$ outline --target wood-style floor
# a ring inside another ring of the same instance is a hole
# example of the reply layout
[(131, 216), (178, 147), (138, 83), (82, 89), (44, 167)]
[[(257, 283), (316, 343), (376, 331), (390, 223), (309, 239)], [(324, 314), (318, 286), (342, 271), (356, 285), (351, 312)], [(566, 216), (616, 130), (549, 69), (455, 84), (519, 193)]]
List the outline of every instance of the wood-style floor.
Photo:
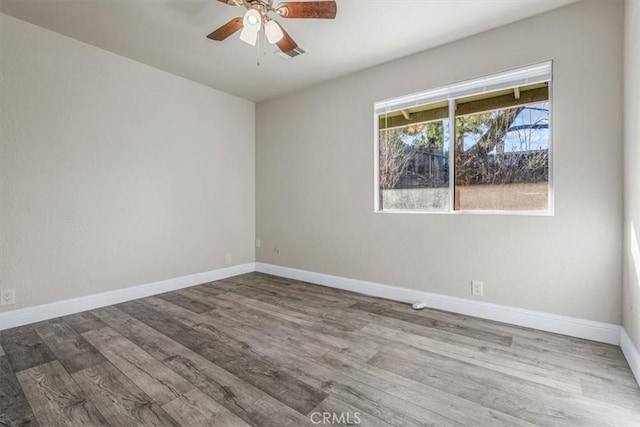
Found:
[(125, 426), (287, 426), (357, 424), (364, 426), (640, 426), (640, 391), (618, 347), (433, 310), (413, 311), (408, 305), (256, 273), (0, 332), (0, 426), (79, 426), (102, 425)]

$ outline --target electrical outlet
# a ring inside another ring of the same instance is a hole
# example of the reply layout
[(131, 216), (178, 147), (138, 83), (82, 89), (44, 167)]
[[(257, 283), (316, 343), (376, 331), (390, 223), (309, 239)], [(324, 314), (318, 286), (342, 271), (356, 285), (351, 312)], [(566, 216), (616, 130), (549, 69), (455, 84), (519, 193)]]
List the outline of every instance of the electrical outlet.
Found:
[(473, 280), (472, 283), (472, 295), (475, 296), (483, 296), (483, 282), (481, 281), (477, 281)]
[(260, 248), (261, 244), (261, 240), (260, 239), (256, 239), (256, 248)]
[(16, 289), (12, 288), (11, 289), (1, 290), (0, 293), (0, 306), (10, 305), (15, 304), (15, 290)]
[(231, 254), (226, 254), (225, 259), (225, 264), (227, 265), (231, 264)]

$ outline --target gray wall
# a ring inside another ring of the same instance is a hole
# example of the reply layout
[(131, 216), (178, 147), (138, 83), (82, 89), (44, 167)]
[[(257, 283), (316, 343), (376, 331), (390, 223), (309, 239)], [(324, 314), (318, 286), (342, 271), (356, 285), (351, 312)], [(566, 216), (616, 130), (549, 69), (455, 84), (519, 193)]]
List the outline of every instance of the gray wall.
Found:
[(0, 14), (1, 89), (0, 140), (0, 288), (16, 288), (17, 305), (1, 308), (11, 310), (225, 267), (225, 255), (230, 252), (233, 264), (254, 262), (255, 168), (255, 104), (169, 74), (4, 15)]
[[(638, 76), (640, 76), (640, 0), (627, 0), (625, 14), (625, 92), (624, 96), (625, 104), (625, 137), (624, 142), (625, 174), (625, 214), (624, 227), (625, 233), (624, 258), (625, 262), (623, 298), (623, 322), (625, 329), (637, 348), (640, 349), (640, 259), (633, 260), (631, 253), (631, 246), (640, 247), (640, 82)], [(635, 242), (630, 237), (630, 224), (634, 225), (636, 236)]]
[[(262, 244), (257, 253), (257, 261), (439, 293), (470, 298), (470, 280), (485, 281), (485, 301), (606, 322), (621, 323), (622, 241), (622, 81), (623, 2), (584, 1), (470, 38), (341, 78), (274, 100), (258, 104), (256, 133), (257, 235)], [(373, 163), (373, 102), (380, 100), (549, 59), (554, 59), (554, 135), (555, 217), (464, 215), (374, 214)]]

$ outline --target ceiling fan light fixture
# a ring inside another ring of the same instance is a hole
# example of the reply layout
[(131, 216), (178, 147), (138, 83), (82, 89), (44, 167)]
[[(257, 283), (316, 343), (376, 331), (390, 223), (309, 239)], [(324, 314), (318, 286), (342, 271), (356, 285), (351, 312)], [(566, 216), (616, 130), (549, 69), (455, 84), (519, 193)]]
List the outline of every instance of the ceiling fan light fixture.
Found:
[(249, 29), (245, 27), (242, 31), (240, 35), (240, 40), (250, 45), (255, 46), (257, 42), (258, 33), (250, 30)]
[(274, 21), (270, 20), (265, 23), (265, 32), (267, 39), (270, 44), (274, 44), (281, 40), (285, 36), (280, 26)]
[(306, 52), (291, 37), (279, 22), (271, 19), (272, 13), (276, 18), (297, 19), (335, 19), (337, 11), (336, 0), (282, 1), (274, 6), (273, 3), (281, 0), (217, 0), (228, 5), (243, 7), (246, 11), (244, 15), (236, 17), (207, 35), (208, 39), (220, 41), (224, 40), (233, 34), (240, 32), (240, 39), (249, 45), (262, 47), (263, 42), (258, 43), (259, 36), (264, 26), (264, 38), (268, 43), (276, 45), (280, 53), (289, 58), (297, 56)]
[(255, 9), (249, 9), (245, 14), (243, 20), (243, 24), (244, 28), (255, 33), (257, 33), (260, 31), (262, 22), (262, 17), (259, 11)]

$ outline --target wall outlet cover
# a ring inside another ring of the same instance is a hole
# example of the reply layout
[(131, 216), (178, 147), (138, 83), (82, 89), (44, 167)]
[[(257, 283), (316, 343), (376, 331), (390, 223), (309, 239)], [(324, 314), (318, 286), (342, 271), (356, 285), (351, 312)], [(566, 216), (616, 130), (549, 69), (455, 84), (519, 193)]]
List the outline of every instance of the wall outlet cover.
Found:
[(7, 289), (3, 290), (0, 291), (0, 306), (10, 305), (15, 304), (15, 290), (16, 289), (12, 288), (11, 289)]
[(474, 280), (473, 282), (472, 280), (472, 295), (475, 296), (483, 296), (483, 282)]

